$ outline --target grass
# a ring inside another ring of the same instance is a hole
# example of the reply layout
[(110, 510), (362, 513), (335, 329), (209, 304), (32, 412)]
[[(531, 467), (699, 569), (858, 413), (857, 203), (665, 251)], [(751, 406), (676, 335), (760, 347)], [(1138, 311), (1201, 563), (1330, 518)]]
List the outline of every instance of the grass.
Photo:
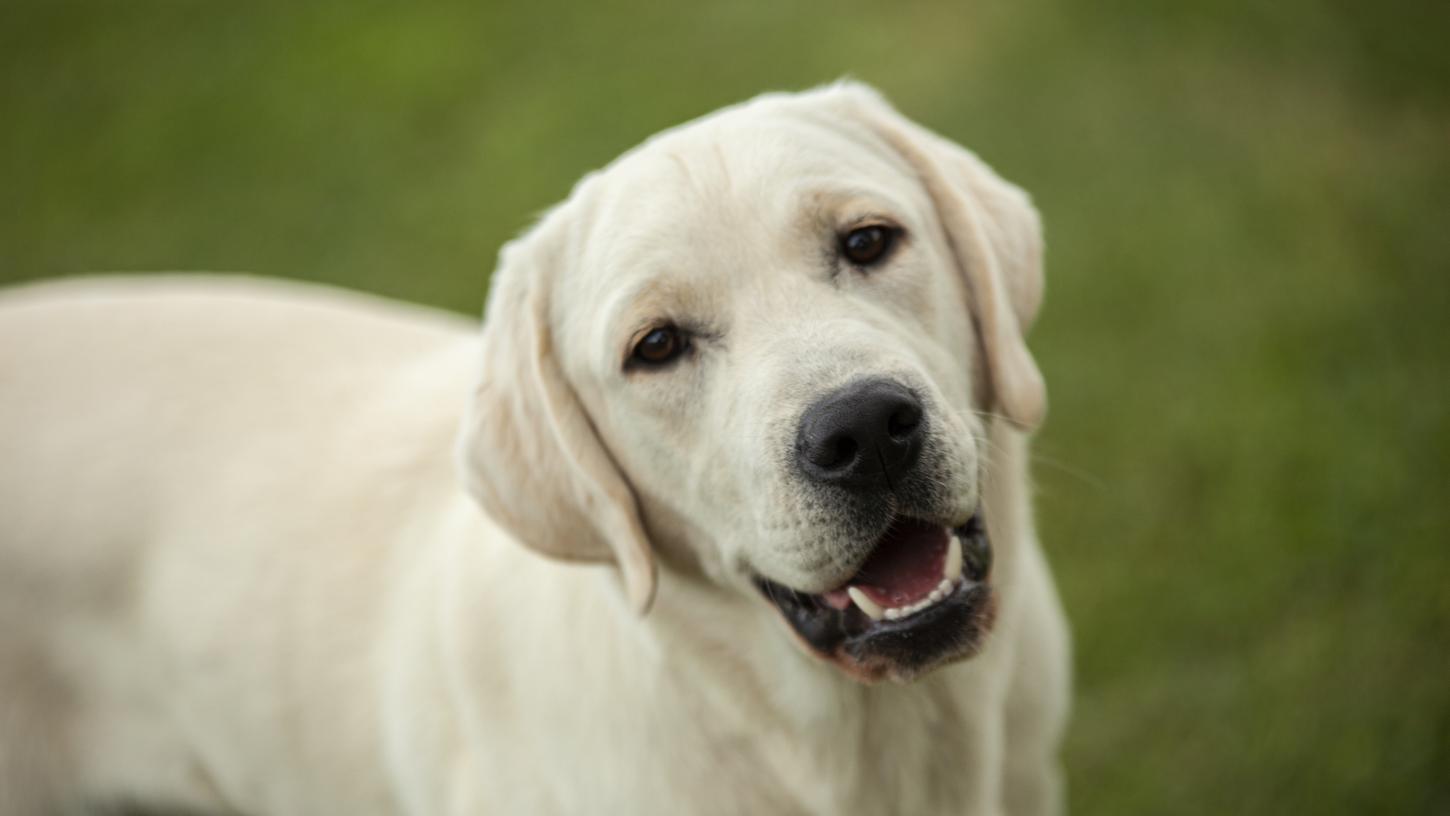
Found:
[(225, 269), (332, 282), (477, 314), (496, 248), (581, 175), (656, 130), (768, 88), (797, 88), (851, 74), (880, 86), (905, 112), (969, 145), (1035, 194), (1049, 232), (1049, 298), (1032, 342), (1051, 386), (1052, 416), (1038, 443), (1041, 524), (1077, 635), (1077, 703), (1066, 755), (1076, 813), (1443, 813), (1450, 810), (1450, 381), (1444, 365), (1450, 338), (1450, 55), (1442, 42), (1450, 7), (1426, 3), (1276, 2), (940, 3), (539, 3), (509, 5), (6, 3), (0, 18), (0, 282), (100, 270)]

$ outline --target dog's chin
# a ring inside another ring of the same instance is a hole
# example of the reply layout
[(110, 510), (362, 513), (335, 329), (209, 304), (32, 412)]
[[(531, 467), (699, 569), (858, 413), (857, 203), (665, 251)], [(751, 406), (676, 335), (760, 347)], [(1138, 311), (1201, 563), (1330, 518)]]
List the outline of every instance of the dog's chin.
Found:
[(809, 654), (827, 661), (855, 680), (870, 684), (885, 679), (906, 683), (940, 666), (973, 656), (980, 651), (996, 617), (996, 597), (990, 585), (992, 549), (980, 512), (956, 529), (898, 516), (849, 581), (826, 593), (807, 593), (758, 577), (755, 582), (764, 597), (774, 606)]

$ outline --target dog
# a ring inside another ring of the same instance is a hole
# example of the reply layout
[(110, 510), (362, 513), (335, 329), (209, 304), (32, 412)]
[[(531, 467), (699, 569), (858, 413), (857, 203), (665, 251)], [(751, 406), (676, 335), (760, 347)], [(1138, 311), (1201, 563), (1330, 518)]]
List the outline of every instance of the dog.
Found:
[(501, 251), (482, 328), (446, 313), (318, 287), (225, 276), (104, 277), (17, 286), (0, 298), (0, 813), (22, 816), (130, 806), (261, 816), (514, 813), (1035, 814), (1060, 812), (1064, 796), (1057, 754), (1069, 707), (1069, 633), (1029, 512), (1028, 439), (1045, 415), (1045, 385), (1024, 340), (1043, 295), (1041, 225), (1028, 197), (964, 149), (906, 119), (869, 86), (845, 82), (795, 94), (767, 94), (657, 135), (576, 184), (569, 197)]

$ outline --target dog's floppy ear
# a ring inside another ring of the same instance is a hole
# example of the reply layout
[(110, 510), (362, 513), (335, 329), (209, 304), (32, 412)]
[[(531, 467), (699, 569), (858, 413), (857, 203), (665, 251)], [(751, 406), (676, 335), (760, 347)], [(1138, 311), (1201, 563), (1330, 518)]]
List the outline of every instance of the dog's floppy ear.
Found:
[(1042, 422), (1046, 411), (1046, 386), (1025, 341), (1025, 333), (1035, 318), (1043, 291), (1042, 238), (1040, 219), (1026, 192), (1002, 179), (974, 154), (901, 116), (876, 92), (858, 84), (847, 84), (839, 89), (859, 116), (913, 167), (934, 203), (959, 268), (967, 283), (973, 315), (983, 348), (994, 408), (1019, 429), (1032, 430)]
[(557, 359), (551, 323), (551, 296), (564, 250), (565, 230), (557, 211), (532, 230), (504, 247), (491, 286), (483, 333), (482, 373), (470, 402), (460, 438), (459, 457), (466, 487), (487, 513), (529, 547), (550, 556), (569, 560), (612, 561), (619, 566), (630, 605), (642, 615), (652, 603), (656, 583), (654, 559), (638, 513), (635, 495), (602, 442)]

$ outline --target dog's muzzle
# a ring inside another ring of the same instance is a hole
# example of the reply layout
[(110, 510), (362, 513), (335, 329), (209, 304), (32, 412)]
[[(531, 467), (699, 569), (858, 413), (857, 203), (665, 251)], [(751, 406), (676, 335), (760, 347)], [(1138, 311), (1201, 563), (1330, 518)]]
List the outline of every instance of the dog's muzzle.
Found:
[(995, 597), (989, 585), (993, 550), (980, 512), (956, 530), (903, 516), (895, 519), (854, 575), (840, 587), (818, 594), (799, 592), (760, 577), (756, 582), (762, 593), (771, 601), (810, 651), (836, 664), (853, 677), (869, 682), (885, 677), (905, 681), (945, 663), (968, 657), (979, 651), (995, 617)]

